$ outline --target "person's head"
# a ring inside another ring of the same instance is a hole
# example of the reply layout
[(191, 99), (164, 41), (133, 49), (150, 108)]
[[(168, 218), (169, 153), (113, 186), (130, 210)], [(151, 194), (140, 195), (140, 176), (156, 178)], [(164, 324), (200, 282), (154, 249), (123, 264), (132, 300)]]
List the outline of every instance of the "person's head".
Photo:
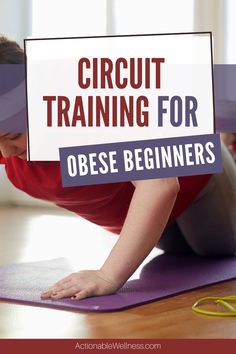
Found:
[[(26, 159), (27, 143), (26, 133), (19, 133), (8, 132), (10, 133), (0, 131), (0, 151), (3, 157), (17, 156), (21, 158)], [(0, 36), (0, 64), (24, 64), (24, 53), (21, 47), (14, 41), (8, 39), (4, 36)]]
[(24, 54), (23, 50), (16, 42), (5, 37), (0, 34), (0, 64), (23, 64), (24, 62)]
[(26, 133), (21, 133), (17, 134), (11, 133), (0, 133), (0, 151), (3, 157), (6, 158), (13, 156), (17, 156), (23, 159), (27, 159), (27, 140)]

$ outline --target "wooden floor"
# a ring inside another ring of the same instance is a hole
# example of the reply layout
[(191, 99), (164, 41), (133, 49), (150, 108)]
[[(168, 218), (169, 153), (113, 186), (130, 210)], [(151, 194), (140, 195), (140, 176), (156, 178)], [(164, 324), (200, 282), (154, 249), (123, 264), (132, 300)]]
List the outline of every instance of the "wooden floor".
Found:
[[(118, 312), (102, 313), (87, 313), (73, 312), (21, 305), (4, 302), (0, 302), (0, 338), (136, 338), (236, 338), (236, 318), (218, 318), (199, 315), (192, 312), (191, 305), (200, 297), (212, 295), (231, 295), (236, 294), (236, 280), (234, 280), (193, 291), (187, 293)], [(71, 214), (67, 214), (60, 210), (48, 209), (9, 207), (0, 207), (0, 239), (1, 245), (0, 264), (43, 260), (62, 256), (70, 259), (72, 263), (82, 269), (97, 267), (102, 264), (116, 240), (115, 236)], [(158, 254), (158, 250), (153, 250), (146, 262)]]

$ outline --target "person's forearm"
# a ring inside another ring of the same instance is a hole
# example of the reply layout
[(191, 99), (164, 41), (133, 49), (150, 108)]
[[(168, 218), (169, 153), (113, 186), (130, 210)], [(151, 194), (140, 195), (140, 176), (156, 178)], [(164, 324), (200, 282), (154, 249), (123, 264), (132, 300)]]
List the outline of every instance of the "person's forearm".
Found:
[(178, 184), (177, 179), (173, 178), (165, 179), (141, 181), (138, 182), (131, 201), (127, 216), (119, 238), (101, 269), (105, 276), (116, 282), (121, 287), (125, 282), (133, 273), (150, 252), (158, 241), (165, 227), (174, 204), (178, 191)]

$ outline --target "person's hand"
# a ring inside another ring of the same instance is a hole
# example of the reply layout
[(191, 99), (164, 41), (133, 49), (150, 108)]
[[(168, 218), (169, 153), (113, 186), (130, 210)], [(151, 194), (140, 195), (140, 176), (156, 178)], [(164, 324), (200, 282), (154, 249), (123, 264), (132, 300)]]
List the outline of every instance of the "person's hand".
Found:
[(66, 297), (70, 297), (75, 300), (78, 300), (93, 296), (113, 294), (120, 287), (107, 277), (101, 270), (84, 270), (76, 273), (73, 273), (54, 284), (53, 286), (43, 292), (41, 295), (42, 298), (47, 298), (58, 299)]

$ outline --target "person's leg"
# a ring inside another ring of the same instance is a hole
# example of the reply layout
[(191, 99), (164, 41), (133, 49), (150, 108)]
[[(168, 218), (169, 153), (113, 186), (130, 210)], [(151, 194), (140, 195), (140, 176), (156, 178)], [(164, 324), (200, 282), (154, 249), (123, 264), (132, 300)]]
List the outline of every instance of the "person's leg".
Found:
[(184, 238), (176, 222), (173, 222), (172, 224), (166, 227), (159, 241), (156, 246), (157, 247), (162, 250), (169, 253), (180, 254), (188, 254), (193, 253), (193, 251)]
[(236, 251), (236, 167), (230, 155), (225, 146), (222, 146), (222, 154), (224, 170), (222, 174), (215, 174), (204, 189), (200, 193), (190, 206), (176, 220), (181, 231), (187, 242), (197, 255), (233, 255)]

